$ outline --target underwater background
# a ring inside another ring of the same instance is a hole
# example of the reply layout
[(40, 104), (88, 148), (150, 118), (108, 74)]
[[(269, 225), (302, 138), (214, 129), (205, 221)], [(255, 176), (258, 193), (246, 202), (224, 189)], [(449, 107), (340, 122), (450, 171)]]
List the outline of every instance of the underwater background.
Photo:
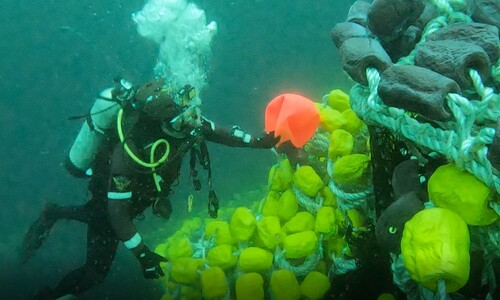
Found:
[[(69, 205), (85, 204), (87, 181), (71, 177), (63, 167), (62, 163), (81, 125), (81, 121), (68, 121), (67, 117), (87, 113), (99, 91), (112, 85), (114, 77), (121, 76), (138, 85), (152, 78), (159, 47), (138, 34), (130, 14), (141, 10), (144, 0), (116, 1), (4, 1), (0, 2), (0, 17), (3, 21), (0, 27), (0, 89), (1, 93), (0, 108), (0, 257), (0, 299), (26, 299), (32, 297), (37, 290), (46, 285), (54, 286), (66, 273), (83, 264), (85, 259), (86, 227), (81, 223), (61, 221), (53, 229), (50, 236), (33, 259), (21, 266), (19, 252), (23, 235), (47, 202)], [(336, 23), (343, 21), (352, 1), (344, 0), (241, 1), (218, 0), (214, 1), (192, 1), (205, 11), (208, 21), (216, 21), (219, 27), (212, 44), (213, 52), (207, 86), (201, 93), (204, 115), (218, 124), (229, 126), (237, 124), (257, 137), (263, 133), (265, 107), (268, 101), (283, 92), (296, 92), (317, 101), (334, 87), (347, 91), (351, 84), (341, 69), (329, 32)], [(269, 150), (234, 149), (212, 144), (210, 148), (214, 186), (222, 205), (235, 194), (261, 191), (266, 186), (269, 167), (277, 160)], [(163, 294), (158, 283), (144, 279), (135, 258), (121, 245), (113, 268), (104, 283), (86, 293), (81, 299), (157, 299)], [(173, 197), (174, 213), (167, 223), (148, 214), (138, 225), (143, 232), (154, 231), (160, 226), (168, 232), (170, 224), (189, 216), (184, 205), (192, 188), (185, 168)], [(206, 189), (195, 195), (194, 210), (206, 211)], [(150, 239), (153, 248), (157, 242)]]

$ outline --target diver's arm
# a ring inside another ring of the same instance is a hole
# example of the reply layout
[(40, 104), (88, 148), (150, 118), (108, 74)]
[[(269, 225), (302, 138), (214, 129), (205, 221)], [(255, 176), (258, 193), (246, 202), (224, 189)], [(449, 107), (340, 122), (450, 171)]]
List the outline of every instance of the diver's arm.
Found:
[(107, 195), (108, 201), (107, 199), (108, 212), (111, 224), (116, 235), (123, 242), (126, 247), (134, 252), (140, 249), (144, 245), (140, 236), (129, 214), (129, 210), (131, 203), (132, 191), (124, 188), (130, 180), (124, 176), (113, 176), (112, 181), (113, 181)]
[(132, 182), (128, 165), (127, 156), (121, 144), (118, 144), (115, 148), (110, 158), (111, 160), (109, 173), (111, 174), (108, 182), (107, 203), (107, 207), (108, 213), (112, 227), (116, 235), (124, 244), (127, 248), (131, 249), (136, 248), (141, 245), (142, 240), (138, 234), (132, 219), (129, 214), (133, 193)]
[(275, 146), (278, 141), (278, 139), (274, 137), (274, 133), (265, 134), (262, 138), (257, 138), (249, 134), (238, 126), (236, 124), (230, 128), (226, 128), (217, 126), (211, 121), (203, 117), (202, 130), (203, 136), (209, 141), (233, 147), (263, 148), (271, 148)]
[(129, 213), (129, 209), (132, 199), (132, 192), (125, 189), (123, 183), (127, 178), (123, 176), (114, 176), (112, 187), (108, 193), (108, 198), (107, 202), (110, 221), (114, 231), (118, 238), (123, 241), (124, 245), (134, 253), (140, 264), (145, 278), (154, 279), (164, 276), (164, 273), (160, 266), (160, 262), (167, 262), (165, 258), (153, 252), (145, 245), (132, 220)]

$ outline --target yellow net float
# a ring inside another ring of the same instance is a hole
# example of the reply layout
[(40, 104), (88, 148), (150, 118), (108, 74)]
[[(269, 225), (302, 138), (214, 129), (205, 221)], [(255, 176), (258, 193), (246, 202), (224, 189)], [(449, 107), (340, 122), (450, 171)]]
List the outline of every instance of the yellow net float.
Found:
[(337, 197), (331, 190), (328, 186), (325, 186), (321, 192), (321, 196), (323, 197), (323, 206), (328, 206), (337, 207)]
[(256, 247), (248, 247), (241, 251), (238, 263), (239, 269), (245, 272), (263, 272), (268, 270), (272, 267), (273, 259), (273, 255), (270, 251)]
[(232, 236), (230, 230), (228, 222), (219, 220), (210, 220), (205, 227), (205, 237), (209, 238), (214, 236), (216, 245), (229, 244), (234, 244), (235, 240)]
[(332, 131), (345, 127), (346, 121), (343, 115), (340, 111), (334, 109), (329, 106), (325, 106), (317, 103), (318, 110), (320, 111), (320, 128), (331, 133)]
[(207, 262), (209, 266), (215, 267), (219, 267), (224, 270), (232, 268), (237, 264), (238, 258), (237, 256), (233, 255), (233, 246), (229, 244), (223, 244), (214, 247), (208, 251), (207, 258)]
[(331, 91), (330, 92), (327, 97), (327, 104), (332, 108), (340, 112), (342, 112), (347, 109), (350, 109), (350, 104), (349, 97), (346, 93), (339, 89), (335, 89)]
[(351, 109), (347, 109), (342, 112), (342, 117), (344, 118), (345, 122), (345, 123), (342, 127), (342, 129), (344, 129), (349, 132), (353, 134), (358, 133), (361, 128), (362, 128), (364, 124), (362, 120), (358, 118), (355, 112)]
[(228, 289), (225, 274), (221, 268), (217, 267), (211, 267), (202, 271), (200, 275), (201, 282), (202, 294), (204, 299), (219, 299), (223, 297), (228, 293)]
[(315, 229), (314, 229), (316, 233), (320, 233), (332, 236), (336, 235), (338, 231), (338, 227), (336, 223), (335, 215), (335, 211), (333, 207), (327, 206), (322, 206), (318, 211), (316, 215), (315, 225)]
[(293, 217), (297, 212), (299, 207), (295, 194), (291, 188), (288, 189), (282, 193), (279, 199), (278, 206), (278, 214), (279, 218), (283, 221), (286, 221)]
[(313, 230), (315, 225), (315, 220), (314, 216), (310, 213), (306, 211), (300, 211), (288, 221), (284, 224), (283, 229), (284, 232), (288, 234), (311, 230)]
[(271, 290), (275, 300), (299, 300), (301, 297), (301, 293), (300, 286), (295, 275), (292, 271), (288, 270), (277, 270), (272, 273), (270, 280), (270, 284)]
[(302, 258), (307, 256), (315, 252), (318, 246), (318, 237), (314, 231), (305, 231), (293, 234), (292, 234), (285, 237), (284, 242), (285, 258)]
[(412, 279), (429, 289), (436, 291), (440, 280), (444, 280), (446, 285), (446, 292), (450, 293), (456, 291), (462, 287), (467, 283), (469, 277), (470, 265), (469, 247), (470, 242), (469, 233), (467, 225), (461, 217), (452, 211), (441, 208), (431, 208), (420, 211), (409, 221), (405, 225), (402, 238), (401, 245), (404, 266), (408, 271)]
[(308, 299), (314, 300), (323, 298), (330, 288), (331, 284), (329, 278), (325, 275), (321, 273), (316, 271), (311, 271), (313, 272), (308, 273), (301, 284), (300, 288), (302, 295)]
[(341, 129), (337, 129), (331, 134), (330, 141), (328, 149), (328, 157), (335, 161), (339, 157), (348, 155), (352, 152), (354, 144), (354, 139), (352, 135), (348, 131)]
[(262, 217), (257, 223), (257, 234), (259, 241), (262, 245), (262, 246), (268, 248), (266, 249), (274, 250), (275, 247), (281, 243), (282, 238), (282, 231), (280, 221), (278, 217), (272, 216)]
[(335, 162), (333, 170), (333, 179), (338, 183), (359, 183), (363, 180), (369, 165), (370, 160), (369, 156), (362, 154), (353, 154), (341, 157)]
[(262, 209), (262, 215), (267, 216), (278, 216), (279, 204), (280, 195), (278, 192), (274, 191), (270, 191), (266, 196)]
[(268, 180), (268, 184), (269, 190), (274, 191), (278, 191), (280, 192), (285, 190), (290, 187), (293, 179), (293, 169), (288, 159), (284, 159), (280, 161), (280, 163), (272, 166), (269, 172)]
[(190, 242), (188, 237), (186, 236), (182, 236), (180, 237), (172, 240), (169, 244), (168, 248), (166, 252), (166, 258), (170, 260), (170, 261), (174, 261), (179, 258), (184, 257), (191, 257), (193, 254), (193, 249)]
[(247, 241), (251, 238), (254, 233), (256, 226), (256, 220), (253, 214), (248, 208), (244, 207), (238, 207), (233, 214), (231, 218), (231, 221), (229, 225), (231, 236), (238, 241)]
[(261, 275), (257, 273), (251, 272), (253, 273), (248, 273), (240, 275), (237, 279), (235, 284), (236, 294), (236, 299), (241, 300), (263, 300), (265, 296), (264, 289), (263, 284), (264, 286), (264, 281)]
[(321, 179), (314, 169), (310, 166), (302, 166), (294, 173), (294, 183), (302, 192), (308, 196), (313, 197), (324, 187), (324, 185)]
[(449, 209), (461, 216), (468, 225), (489, 225), (498, 219), (498, 215), (488, 205), (489, 201), (495, 197), (498, 198), (498, 194), (492, 191), (482, 182), (478, 180), (475, 176), (464, 170), (459, 170), (454, 164), (448, 164), (438, 168), (431, 176), (428, 183), (429, 198), (433, 201), (436, 206)]
[(198, 270), (201, 264), (201, 260), (189, 257), (183, 257), (176, 260), (172, 263), (170, 272), (170, 276), (173, 281), (178, 283), (187, 284), (195, 282), (198, 278)]

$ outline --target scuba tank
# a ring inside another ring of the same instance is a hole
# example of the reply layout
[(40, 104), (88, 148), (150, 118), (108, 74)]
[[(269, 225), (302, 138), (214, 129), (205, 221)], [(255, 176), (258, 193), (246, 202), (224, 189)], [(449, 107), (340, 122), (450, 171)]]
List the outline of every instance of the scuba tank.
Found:
[(127, 101), (133, 97), (134, 91), (131, 84), (124, 79), (117, 81), (117, 86), (113, 88), (109, 88), (103, 91), (97, 96), (89, 114), (85, 115), (86, 119), (81, 128), (73, 144), (70, 149), (68, 156), (65, 162), (65, 166), (68, 172), (72, 175), (79, 178), (91, 177), (92, 173), (92, 168), (95, 158), (110, 139), (111, 138), (107, 135), (115, 125), (117, 116), (123, 102)]

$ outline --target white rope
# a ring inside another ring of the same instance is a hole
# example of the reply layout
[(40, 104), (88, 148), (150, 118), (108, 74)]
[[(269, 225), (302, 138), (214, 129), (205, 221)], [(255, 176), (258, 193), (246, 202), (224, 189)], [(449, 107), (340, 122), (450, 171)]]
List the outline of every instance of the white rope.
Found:
[(323, 239), (323, 234), (319, 234), (318, 245), (315, 252), (307, 256), (302, 264), (296, 266), (289, 263), (286, 258), (285, 254), (286, 250), (281, 250), (279, 246), (276, 248), (274, 256), (274, 264), (277, 269), (286, 269), (292, 271), (296, 275), (301, 276), (305, 275), (314, 270), (319, 262), (323, 257), (323, 245), (322, 247)]
[[(387, 106), (383, 103), (378, 95), (377, 90), (380, 80), (380, 76), (377, 70), (369, 67), (366, 71), (369, 85), (369, 94), (365, 100), (352, 97), (351, 101), (366, 101), (366, 104), (353, 103), (353, 108), (367, 123), (371, 123), (388, 128), (421, 146), (441, 154), (450, 160), (455, 162), (459, 167), (465, 169), (473, 174), (480, 180), (500, 193), (500, 179), (487, 158), (487, 145), (492, 144), (496, 129), (482, 125), (481, 121), (500, 114), (500, 106), (490, 106), (498, 103), (498, 95), (494, 93), (491, 88), (484, 87), (479, 76), (472, 71), (473, 80), (480, 96), (487, 101), (486, 104), (474, 104), (466, 98), (457, 94), (448, 94), (446, 98), (448, 105), (456, 121), (448, 129), (436, 128), (426, 123), (421, 123), (407, 115), (404, 110)], [(484, 117), (485, 113), (490, 116)]]
[(449, 23), (468, 23), (472, 22), (471, 17), (464, 13), (454, 8), (461, 9), (467, 8), (467, 3), (463, 1), (456, 0), (452, 1), (454, 7), (451, 6), (449, 0), (431, 0), (438, 12), (442, 15), (446, 16)]
[(315, 213), (322, 207), (323, 203), (323, 199), (319, 194), (319, 193), (316, 195), (314, 199), (310, 197), (305, 194), (295, 185), (293, 185), (293, 190), (296, 197), (298, 203), (305, 208), (309, 212), (313, 214), (317, 214)]
[(330, 158), (327, 163), (327, 173), (331, 179), (328, 185), (329, 189), (336, 195), (337, 199), (337, 205), (341, 210), (346, 211), (359, 207), (366, 203), (366, 200), (373, 195), (373, 188), (370, 184), (365, 190), (354, 192), (346, 192), (337, 185), (333, 179), (333, 169), (334, 163)]

